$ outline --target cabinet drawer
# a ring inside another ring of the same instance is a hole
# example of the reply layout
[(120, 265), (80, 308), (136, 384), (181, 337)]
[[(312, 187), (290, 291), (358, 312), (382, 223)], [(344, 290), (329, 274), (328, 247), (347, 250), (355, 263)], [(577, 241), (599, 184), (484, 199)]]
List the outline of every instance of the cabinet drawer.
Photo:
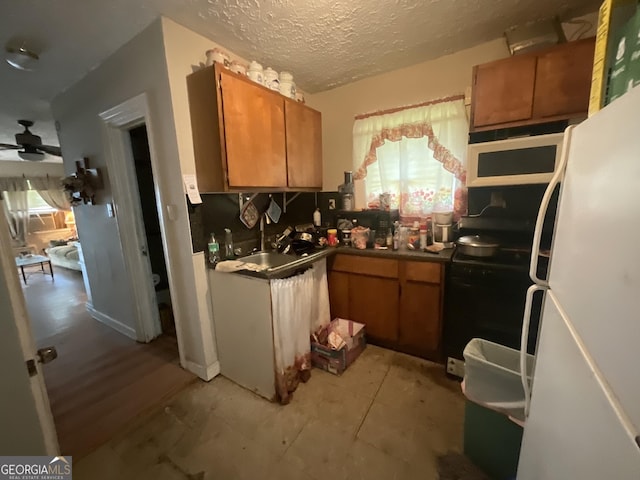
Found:
[(404, 267), (405, 279), (408, 281), (413, 281), (433, 283), (437, 284), (441, 283), (441, 266), (439, 263), (423, 262), (405, 262)]
[(389, 259), (364, 257), (348, 255), (339, 255), (334, 258), (332, 270), (358, 274), (363, 275), (374, 276), (388, 278), (398, 278), (398, 261)]

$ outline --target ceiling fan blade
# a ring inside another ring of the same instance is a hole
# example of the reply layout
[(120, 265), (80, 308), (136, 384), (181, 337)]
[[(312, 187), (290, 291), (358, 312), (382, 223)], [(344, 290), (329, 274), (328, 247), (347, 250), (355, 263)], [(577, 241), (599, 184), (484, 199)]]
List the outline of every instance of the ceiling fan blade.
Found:
[(34, 147), (48, 154), (57, 156), (61, 156), (61, 150), (59, 146), (43, 145), (38, 145)]
[(18, 149), (23, 148), (20, 146), (11, 144), (1, 143), (0, 144), (0, 150), (5, 150)]

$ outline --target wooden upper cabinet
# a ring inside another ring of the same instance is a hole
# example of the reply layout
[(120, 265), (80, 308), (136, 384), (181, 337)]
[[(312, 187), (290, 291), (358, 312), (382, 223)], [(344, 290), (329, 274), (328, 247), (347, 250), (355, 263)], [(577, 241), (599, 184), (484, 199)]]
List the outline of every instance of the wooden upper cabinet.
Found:
[(253, 82), (244, 76), (233, 73), (218, 64), (191, 73), (187, 79), (190, 112), (197, 180), (200, 191), (207, 192), (274, 190), (286, 191), (317, 190), (322, 187), (321, 114), (314, 110)]
[(531, 117), (535, 85), (536, 59), (530, 56), (514, 57), (474, 67), (473, 102), (472, 111), (473, 125), (479, 127), (524, 120)]
[(285, 114), (288, 187), (316, 188), (322, 188), (322, 156), (321, 113), (296, 102), (285, 100)]
[(284, 98), (280, 95), (276, 94), (222, 70), (221, 77), (222, 105), (223, 109), (228, 187), (279, 187), (287, 185), (287, 168), (284, 113)]
[(593, 38), (579, 41), (568, 43), (538, 56), (533, 115), (535, 117), (547, 117), (568, 114), (580, 114), (588, 111), (588, 107), (595, 45)]
[(581, 117), (587, 115), (595, 42), (594, 37), (562, 44), (538, 51), (514, 56), (474, 67), (470, 131), (478, 131), (540, 123)]

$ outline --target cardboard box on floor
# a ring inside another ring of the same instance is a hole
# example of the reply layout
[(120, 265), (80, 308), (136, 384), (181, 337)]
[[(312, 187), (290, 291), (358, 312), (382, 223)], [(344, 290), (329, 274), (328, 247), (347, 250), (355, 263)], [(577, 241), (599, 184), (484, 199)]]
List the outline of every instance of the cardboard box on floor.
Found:
[(330, 322), (327, 330), (341, 332), (345, 345), (337, 351), (329, 347), (316, 342), (311, 341), (311, 360), (314, 367), (322, 369), (336, 375), (341, 375), (355, 360), (364, 350), (366, 346), (365, 325), (347, 319), (336, 318)]

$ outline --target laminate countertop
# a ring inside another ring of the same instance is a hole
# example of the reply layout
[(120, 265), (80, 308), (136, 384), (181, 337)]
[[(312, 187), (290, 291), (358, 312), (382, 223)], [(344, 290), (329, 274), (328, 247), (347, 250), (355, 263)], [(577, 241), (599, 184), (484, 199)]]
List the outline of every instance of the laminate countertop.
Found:
[(445, 249), (438, 253), (434, 253), (408, 250), (401, 251), (370, 249), (360, 249), (345, 247), (339, 247), (335, 248), (330, 248), (333, 254), (339, 254), (363, 256), (381, 258), (386, 258), (403, 260), (448, 263), (451, 259), (454, 249)]
[(383, 250), (371, 249), (358, 249), (346, 247), (328, 247), (310, 255), (298, 257), (289, 264), (270, 269), (257, 272), (246, 270), (239, 270), (229, 273), (239, 274), (268, 280), (289, 277), (305, 270), (317, 261), (339, 254), (344, 255), (364, 256), (375, 258), (386, 258), (402, 260), (446, 263), (450, 261), (453, 253), (453, 249), (446, 249), (436, 254), (427, 252), (412, 251), (408, 250), (404, 251)]

